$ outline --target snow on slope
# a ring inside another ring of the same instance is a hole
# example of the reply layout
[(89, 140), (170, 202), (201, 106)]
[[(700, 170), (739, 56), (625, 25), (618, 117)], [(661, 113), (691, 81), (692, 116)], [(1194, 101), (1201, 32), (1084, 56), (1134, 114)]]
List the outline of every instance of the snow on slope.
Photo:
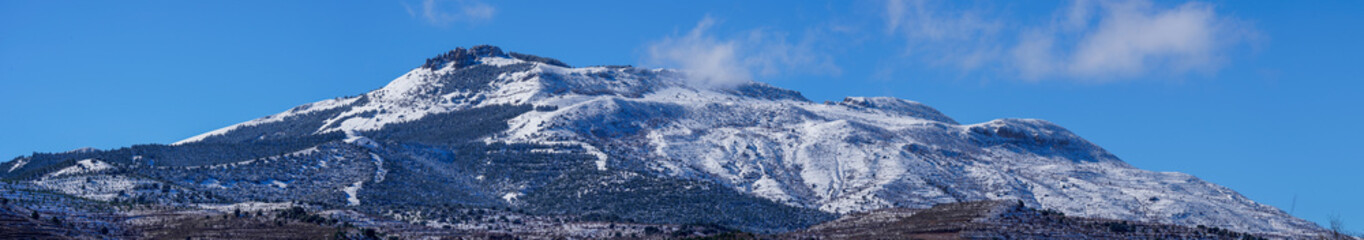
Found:
[(363, 186), (364, 181), (357, 181), (352, 184), (347, 186), (342, 189), (344, 193), (346, 193), (347, 197), (347, 201), (349, 206), (357, 206), (362, 203), (358, 197), (358, 192)]
[(115, 175), (92, 175), (90, 176), (68, 177), (60, 177), (46, 178), (34, 181), (34, 184), (66, 194), (94, 200), (107, 201), (114, 200), (124, 193), (132, 191), (139, 185), (149, 185), (157, 182), (147, 180)]
[[(937, 203), (989, 199), (1020, 199), (1036, 207), (1058, 209), (1074, 215), (1152, 221), (1191, 225), (1214, 225), (1255, 232), (1305, 233), (1315, 226), (1270, 207), (1249, 200), (1227, 189), (1183, 174), (1150, 172), (1131, 167), (1099, 148), (1048, 122), (1037, 120), (1000, 120), (972, 125), (960, 125), (930, 108), (909, 101), (893, 102), (885, 98), (852, 98), (834, 105), (794, 100), (772, 100), (737, 96), (722, 91), (674, 85), (657, 89), (639, 98), (625, 97), (626, 93), (597, 95), (532, 95), (530, 103), (558, 106), (558, 111), (523, 115), (510, 121), (513, 129), (488, 141), (543, 142), (566, 139), (590, 143), (624, 161), (647, 161), (659, 173), (672, 176), (715, 180), (740, 191), (792, 205), (842, 213), (897, 206), (927, 207)], [(621, 135), (600, 135), (602, 123), (628, 122), (624, 128), (639, 127), (636, 133)], [(941, 149), (946, 152), (915, 153), (910, 145)], [(882, 108), (862, 104), (873, 100), (882, 105), (896, 105)], [(1026, 140), (1020, 147), (1014, 138)]]
[[(750, 83), (733, 90), (687, 86), (681, 74), (670, 70), (621, 67), (573, 68), (512, 58), (485, 48), (473, 62), (449, 61), (439, 67), (415, 69), (377, 90), (359, 97), (323, 101), (187, 139), (179, 143), (192, 142), (244, 126), (269, 122), (300, 114), (350, 105), (350, 109), (327, 118), (317, 133), (340, 131), (348, 133), (378, 129), (393, 123), (418, 120), (427, 115), (496, 104), (524, 104), (552, 106), (554, 110), (527, 112), (508, 121), (509, 129), (483, 141), (578, 145), (598, 158), (597, 169), (647, 166), (640, 170), (664, 176), (715, 181), (736, 190), (789, 205), (843, 213), (890, 207), (927, 207), (937, 203), (992, 199), (1018, 199), (1033, 207), (1057, 209), (1072, 215), (1216, 226), (1247, 232), (1298, 234), (1316, 231), (1319, 227), (1269, 206), (1258, 204), (1226, 188), (1180, 173), (1159, 173), (1137, 169), (1061, 127), (1042, 120), (1008, 119), (964, 125), (923, 104), (888, 97), (851, 97), (836, 103), (814, 103), (761, 83)], [(487, 79), (462, 79), (459, 74), (486, 68), (496, 72)], [(473, 87), (459, 84), (488, 80)], [(351, 135), (347, 142), (363, 141)]]
[(30, 160), (30, 158), (26, 157), (22, 157), (24, 158), (19, 158), (13, 161), (11, 167), (6, 171), (11, 172), (12, 172), (22, 167), (27, 164)]
[(103, 201), (110, 201), (131, 190), (136, 186), (153, 183), (148, 180), (118, 175), (105, 175), (100, 173), (116, 169), (117, 167), (103, 161), (95, 159), (84, 159), (76, 161), (73, 165), (44, 175), (32, 183), (65, 194)]
[(239, 128), (256, 125), (283, 121), (288, 117), (320, 111), (332, 109), (350, 104), (357, 100), (357, 96), (356, 97), (344, 98), (330, 99), (295, 107), (287, 111), (269, 116), (229, 126), (194, 136), (174, 143), (171, 145), (178, 145), (200, 141), (208, 137), (224, 134)]
[(115, 168), (111, 165), (102, 161), (94, 159), (82, 159), (84, 160), (79, 160), (73, 165), (45, 175), (46, 178), (60, 177), (62, 176), (86, 173), (95, 173)]

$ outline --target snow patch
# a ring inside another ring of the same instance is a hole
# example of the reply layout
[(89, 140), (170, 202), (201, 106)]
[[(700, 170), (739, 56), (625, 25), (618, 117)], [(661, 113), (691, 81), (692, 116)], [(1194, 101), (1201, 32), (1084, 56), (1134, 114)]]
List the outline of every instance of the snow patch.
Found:
[(507, 193), (502, 196), (503, 197), (501, 198), (510, 203), (518, 199), (522, 194), (518, 192), (510, 192), (512, 193)]
[(279, 188), (283, 189), (288, 187), (289, 185), (288, 183), (273, 179), (269, 181), (270, 184), (278, 188)]
[(357, 181), (350, 185), (343, 188), (343, 190), (347, 195), (348, 206), (356, 206), (361, 204), (360, 198), (359, 200), (358, 195), (358, 191), (363, 187), (363, 181)]
[(15, 162), (8, 171), (8, 172), (12, 172), (21, 167), (25, 165), (29, 162), (29, 158), (22, 158), (15, 160)]
[(781, 184), (766, 176), (763, 176), (762, 178), (753, 183), (753, 193), (758, 196), (761, 197), (774, 200), (778, 202), (787, 202), (791, 200), (790, 196), (785, 190), (781, 189)]
[(376, 183), (381, 182), (384, 180), (388, 171), (384, 166), (384, 159), (378, 155), (374, 153), (370, 153), (371, 158), (373, 159), (376, 166), (376, 170), (374, 179)]
[(227, 186), (223, 185), (222, 182), (214, 178), (209, 178), (198, 184), (203, 185), (208, 187), (219, 188), (227, 188)]
[(586, 152), (591, 155), (596, 156), (597, 160), (594, 162), (598, 170), (603, 171), (607, 170), (606, 163), (607, 165), (608, 155), (598, 149), (590, 144), (585, 143), (581, 143), (581, 145)]
[(353, 131), (345, 131), (346, 137), (343, 141), (347, 143), (367, 148), (378, 148), (379, 144), (371, 139), (357, 134)]
[(84, 173), (94, 173), (115, 168), (113, 166), (102, 161), (94, 159), (84, 159), (76, 162), (76, 164), (72, 166), (64, 168), (55, 172), (47, 174), (46, 177), (56, 177)]
[(520, 63), (525, 63), (526, 61), (521, 60), (517, 59), (497, 57), (481, 57), (479, 60), (484, 64), (488, 65), (499, 66), (499, 67), (512, 65)]
[(270, 211), (289, 208), (295, 205), (289, 202), (279, 202), (275, 203), (269, 202), (253, 202), (246, 202), (226, 204), (198, 204), (198, 207), (205, 209), (213, 210), (223, 212), (231, 212), (239, 210), (243, 212), (266, 211)]

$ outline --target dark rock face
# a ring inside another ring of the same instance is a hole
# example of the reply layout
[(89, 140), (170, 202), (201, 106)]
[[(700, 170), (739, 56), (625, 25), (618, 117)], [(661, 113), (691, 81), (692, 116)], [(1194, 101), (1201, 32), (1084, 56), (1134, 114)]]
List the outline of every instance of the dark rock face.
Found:
[(458, 48), (432, 58), (428, 58), (420, 68), (423, 68), (435, 70), (446, 66), (446, 64), (453, 63), (452, 67), (457, 68), (461, 68), (478, 64), (478, 58), (487, 57), (495, 57), (512, 58), (532, 62), (538, 62), (566, 68), (571, 66), (556, 59), (528, 54), (514, 52), (504, 53), (499, 47), (487, 45), (478, 45), (468, 49)]
[(446, 53), (439, 55), (436, 57), (427, 59), (421, 68), (432, 69), (438, 69), (444, 67), (449, 63), (454, 63), (453, 67), (458, 68), (462, 68), (480, 63), (476, 60), (480, 57), (509, 57), (501, 49), (495, 46), (485, 45), (478, 45), (469, 49), (457, 48)]
[(556, 59), (527, 54), (515, 52), (509, 52), (510, 57), (521, 60), (534, 62), (538, 62), (561, 67), (569, 68), (570, 66)]
[(758, 83), (741, 84), (733, 90), (733, 93), (742, 96), (770, 100), (792, 100), (804, 102), (810, 102), (800, 92), (777, 88), (766, 84)]

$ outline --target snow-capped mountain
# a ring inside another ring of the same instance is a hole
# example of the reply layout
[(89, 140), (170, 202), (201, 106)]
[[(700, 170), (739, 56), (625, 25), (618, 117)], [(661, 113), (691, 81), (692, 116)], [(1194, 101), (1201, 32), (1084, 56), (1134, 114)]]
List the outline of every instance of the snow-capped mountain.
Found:
[[(601, 214), (634, 221), (683, 223), (700, 219), (729, 219), (715, 222), (748, 229), (780, 231), (812, 224), (834, 215), (892, 207), (926, 208), (938, 203), (1015, 198), (1030, 207), (1059, 210), (1067, 215), (1220, 227), (1239, 231), (1289, 236), (1317, 233), (1321, 228), (1275, 208), (1255, 202), (1227, 188), (1182, 173), (1146, 171), (1132, 167), (1101, 148), (1055, 124), (1038, 119), (1003, 119), (964, 125), (922, 103), (887, 97), (849, 97), (840, 102), (812, 102), (793, 91), (754, 82), (726, 88), (692, 86), (681, 71), (620, 66), (571, 67), (551, 58), (505, 52), (494, 46), (478, 46), (438, 55), (379, 89), (361, 95), (320, 101), (189, 138), (171, 145), (96, 153), (84, 152), (24, 157), (0, 166), (8, 178), (26, 178), (56, 187), (72, 176), (134, 172), (139, 175), (115, 178), (120, 182), (159, 181), (174, 183), (186, 192), (202, 191), (218, 197), (187, 198), (220, 201), (282, 201), (303, 199), (359, 207), (374, 207), (374, 212), (412, 218), (384, 204), (449, 203), (516, 208), (539, 214)], [(108, 191), (53, 187), (79, 196), (120, 197)], [(200, 156), (205, 152), (220, 148), (252, 149), (252, 154)], [(757, 224), (754, 215), (799, 216), (783, 223)], [(278, 174), (239, 175), (273, 168)], [(644, 205), (637, 210), (622, 208), (612, 204)]]

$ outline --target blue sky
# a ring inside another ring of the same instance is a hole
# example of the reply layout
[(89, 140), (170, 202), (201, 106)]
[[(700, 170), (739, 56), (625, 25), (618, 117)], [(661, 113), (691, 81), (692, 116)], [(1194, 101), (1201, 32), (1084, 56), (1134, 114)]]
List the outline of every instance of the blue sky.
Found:
[(1220, 1), (1204, 2), (1127, 0), (1086, 2), (746, 1), (597, 2), (448, 0), (444, 1), (219, 1), (0, 1), (0, 132), (0, 155), (6, 159), (35, 152), (57, 152), (88, 146), (107, 149), (142, 143), (166, 143), (317, 100), (358, 94), (375, 89), (439, 53), (457, 47), (491, 43), (509, 50), (557, 58), (575, 66), (619, 64), (682, 68), (704, 73), (716, 82), (751, 79), (802, 92), (813, 101), (838, 100), (845, 96), (893, 96), (927, 103), (967, 124), (998, 118), (1038, 118), (1053, 121), (1102, 146), (1135, 166), (1151, 170), (1185, 172), (1232, 188), (1253, 199), (1320, 223), (1337, 214), (1352, 231), (1364, 231), (1364, 158), (1361, 154), (1364, 115), (1360, 60), (1364, 53), (1364, 3), (1353, 1)]

